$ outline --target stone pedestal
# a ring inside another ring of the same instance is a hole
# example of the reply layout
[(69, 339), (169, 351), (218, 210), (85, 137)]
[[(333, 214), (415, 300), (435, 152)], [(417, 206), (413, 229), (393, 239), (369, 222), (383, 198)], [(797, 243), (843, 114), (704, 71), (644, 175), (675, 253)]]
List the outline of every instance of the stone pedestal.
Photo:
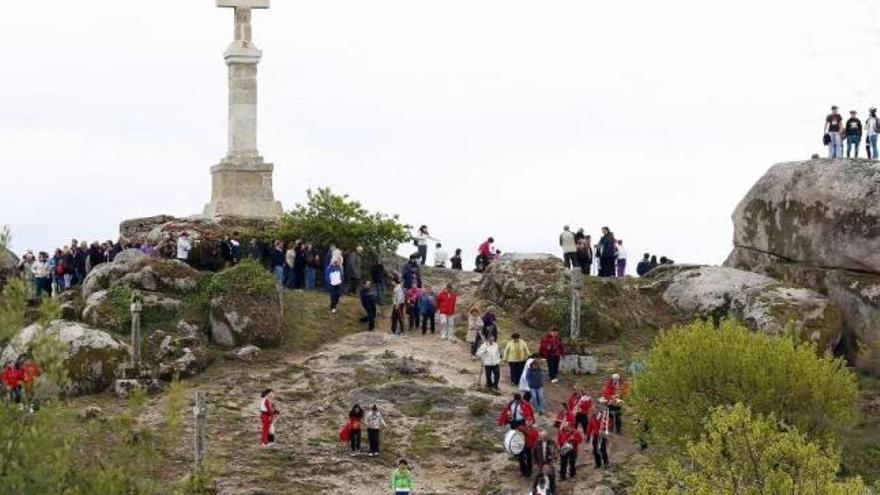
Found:
[(560, 370), (564, 372), (569, 372), (576, 375), (591, 374), (596, 374), (598, 371), (598, 361), (596, 357), (592, 355), (579, 355), (571, 354), (563, 357), (560, 362)]
[(273, 198), (273, 164), (263, 163), (260, 156), (247, 163), (237, 162), (227, 159), (211, 168), (212, 180), (212, 201), (205, 206), (203, 213), (207, 216), (230, 216), (254, 218), (275, 218), (281, 215), (283, 211), (281, 203)]

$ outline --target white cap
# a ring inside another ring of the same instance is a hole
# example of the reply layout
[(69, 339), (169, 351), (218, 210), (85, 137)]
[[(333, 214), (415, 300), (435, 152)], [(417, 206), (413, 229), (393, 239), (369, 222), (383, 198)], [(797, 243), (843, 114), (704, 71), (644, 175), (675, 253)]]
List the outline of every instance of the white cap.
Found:
[(616, 373), (612, 374), (611, 378), (615, 380), (619, 380), (620, 379), (620, 375)]

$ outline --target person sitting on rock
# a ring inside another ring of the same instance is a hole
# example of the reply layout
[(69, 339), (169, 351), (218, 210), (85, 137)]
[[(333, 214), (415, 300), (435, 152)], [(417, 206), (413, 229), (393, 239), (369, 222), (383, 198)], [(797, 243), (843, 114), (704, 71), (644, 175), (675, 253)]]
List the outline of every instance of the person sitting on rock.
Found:
[(445, 249), (442, 248), (442, 244), (438, 242), (435, 246), (434, 261), (434, 268), (446, 268), (446, 264), (448, 260), (448, 254)]
[(643, 277), (649, 272), (651, 268), (650, 263), (650, 253), (645, 253), (642, 260), (638, 263), (636, 268), (636, 272), (639, 277)]
[(457, 248), (454, 253), (453, 257), (450, 258), (451, 268), (453, 270), (461, 271), (463, 269), (462, 262), (462, 250), (459, 248)]
[(560, 450), (560, 479), (565, 480), (569, 474), (573, 478), (576, 474), (576, 466), (579, 447), (583, 439), (582, 434), (569, 424), (565, 424), (559, 432), (557, 438), (557, 444)]
[(372, 404), (371, 409), (365, 413), (364, 424), (367, 428), (369, 447), (369, 456), (373, 457), (380, 455), (380, 440), (379, 433), (381, 428), (387, 427), (387, 426), (376, 404)]
[(189, 255), (192, 247), (190, 241), (188, 232), (182, 232), (179, 237), (177, 241), (176, 250), (176, 259), (185, 263), (189, 263)]

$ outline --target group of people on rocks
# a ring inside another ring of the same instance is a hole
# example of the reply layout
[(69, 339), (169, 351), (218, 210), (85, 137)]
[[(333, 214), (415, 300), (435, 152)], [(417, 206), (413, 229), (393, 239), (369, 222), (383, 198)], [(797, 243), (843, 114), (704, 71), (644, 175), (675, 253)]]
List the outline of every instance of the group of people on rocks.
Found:
[(35, 255), (33, 250), (28, 250), (22, 257), (18, 266), (19, 275), (33, 286), (33, 299), (38, 301), (44, 296), (55, 296), (66, 290), (82, 284), (86, 276), (93, 268), (102, 263), (112, 261), (119, 252), (126, 248), (123, 239), (119, 242), (107, 241), (100, 243), (96, 241), (90, 244), (73, 238), (69, 244), (55, 249), (51, 255), (46, 251), (38, 251)]
[(597, 244), (593, 245), (591, 236), (584, 233), (584, 229), (580, 228), (577, 232), (572, 232), (570, 226), (565, 225), (559, 237), (559, 244), (563, 252), (563, 260), (567, 269), (579, 268), (584, 275), (590, 275), (595, 260), (598, 266), (597, 273), (599, 277), (623, 277), (626, 271), (627, 255), (622, 239), (617, 239), (608, 227), (601, 227), (602, 235)]
[(500, 412), (497, 421), (498, 426), (506, 426), (522, 434), (522, 448), (516, 455), (522, 477), (532, 477), (537, 467), (537, 474), (532, 485), (532, 494), (537, 495), (548, 495), (557, 494), (556, 482), (557, 462), (559, 480), (565, 480), (576, 476), (578, 456), (581, 445), (585, 440), (591, 446), (596, 469), (609, 467), (608, 443), (612, 433), (620, 435), (622, 428), (622, 398), (627, 392), (627, 388), (619, 374), (613, 374), (604, 385), (601, 397), (596, 405), (589, 391), (575, 385), (569, 398), (562, 406), (553, 424), (556, 429), (555, 442), (548, 432), (539, 430), (535, 423), (535, 409), (531, 392), (516, 393)]
[(838, 112), (838, 108), (835, 104), (831, 109), (831, 113), (826, 116), (823, 131), (823, 142), (828, 148), (828, 158), (843, 158), (843, 143), (846, 142), (846, 157), (858, 158), (860, 145), (864, 134), (867, 158), (871, 160), (878, 160), (878, 154), (877, 139), (880, 132), (880, 120), (877, 115), (877, 109), (873, 107), (868, 110), (868, 116), (863, 122), (859, 119), (857, 110), (850, 110), (848, 119), (844, 121), (844, 117)]
[(644, 253), (643, 258), (637, 265), (636, 272), (639, 277), (644, 277), (652, 270), (658, 266), (670, 264), (674, 264), (674, 261), (665, 256), (661, 256), (658, 262), (657, 256), (649, 253)]

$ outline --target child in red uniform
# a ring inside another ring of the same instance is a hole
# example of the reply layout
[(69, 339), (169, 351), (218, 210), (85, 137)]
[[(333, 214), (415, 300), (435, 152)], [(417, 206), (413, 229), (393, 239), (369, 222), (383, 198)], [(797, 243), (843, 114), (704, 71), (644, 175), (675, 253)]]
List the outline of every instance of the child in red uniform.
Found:
[(261, 394), (261, 399), (259, 408), (261, 423), (261, 444), (265, 447), (269, 447), (274, 445), (274, 433), (272, 430), (272, 425), (274, 418), (278, 413), (271, 402), (274, 397), (274, 389), (266, 389)]

